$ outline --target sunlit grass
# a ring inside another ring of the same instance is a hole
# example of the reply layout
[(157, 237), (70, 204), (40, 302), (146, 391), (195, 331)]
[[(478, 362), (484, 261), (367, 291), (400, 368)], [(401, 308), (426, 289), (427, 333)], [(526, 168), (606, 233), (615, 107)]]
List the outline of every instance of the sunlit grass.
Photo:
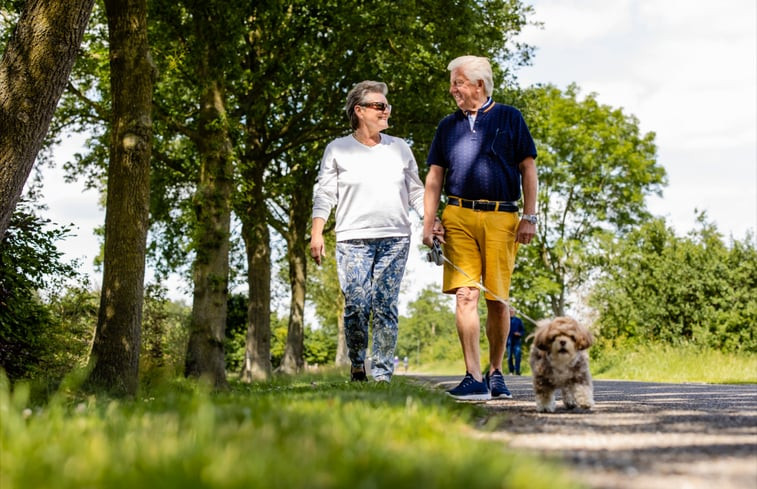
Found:
[(592, 360), (592, 373), (595, 378), (660, 382), (748, 383), (757, 383), (757, 354), (728, 354), (687, 344), (676, 346), (665, 344), (643, 344), (641, 345), (629, 345), (618, 348), (605, 348), (598, 357)]
[[(749, 383), (757, 383), (757, 354), (740, 353), (727, 353), (686, 344), (675, 346), (667, 344), (624, 344), (620, 346), (610, 346), (605, 342), (598, 341), (592, 348), (591, 372), (594, 378), (601, 379), (630, 380), (658, 382)], [(459, 360), (439, 361), (418, 366), (411, 366), (411, 373), (442, 375), (464, 375), (463, 361)], [(531, 375), (528, 363), (528, 349), (524, 348), (521, 366), (523, 375)], [(486, 366), (486, 361), (483, 357), (481, 361), (482, 366)]]
[(504, 444), (470, 437), (472, 421), (481, 414), (480, 407), (456, 403), (437, 392), (430, 392), (400, 377), (390, 385), (345, 383), (343, 374), (330, 373), (252, 385), (234, 383), (229, 393), (211, 394), (184, 380), (168, 383), (129, 402), (59, 395), (42, 406), (29, 406), (28, 389), (20, 385), (11, 393), (5, 380), (0, 387), (1, 462), (0, 485), (3, 489), (66, 488), (124, 488), (145, 487), (178, 488), (435, 488), (483, 487), (520, 488), (575, 487), (564, 474), (542, 461), (508, 450)]

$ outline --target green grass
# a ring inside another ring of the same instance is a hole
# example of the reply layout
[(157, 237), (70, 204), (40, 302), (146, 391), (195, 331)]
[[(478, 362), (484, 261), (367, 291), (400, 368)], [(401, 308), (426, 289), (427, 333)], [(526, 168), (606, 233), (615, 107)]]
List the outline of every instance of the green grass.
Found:
[(481, 406), (460, 404), (399, 377), (390, 385), (345, 383), (345, 373), (327, 373), (260, 384), (233, 384), (230, 393), (212, 394), (187, 381), (170, 382), (134, 400), (122, 401), (58, 394), (43, 406), (30, 406), (27, 387), (20, 385), (11, 392), (5, 379), (0, 384), (0, 465), (0, 485), (3, 489), (68, 488), (306, 488), (521, 488), (576, 487), (565, 473), (543, 461), (507, 449), (504, 444), (472, 437), (472, 422), (482, 415)]
[[(599, 342), (592, 347), (591, 369), (593, 377), (599, 379), (632, 380), (654, 382), (693, 382), (730, 384), (749, 383), (757, 384), (757, 354), (741, 353), (742, 354), (726, 353), (689, 344), (674, 346), (667, 344), (634, 344), (628, 343), (617, 346), (610, 345), (606, 342)], [(462, 358), (451, 361), (442, 361), (411, 367), (412, 373), (444, 375), (464, 375), (464, 368)], [(521, 367), (523, 375), (531, 375), (528, 363), (528, 350), (524, 348)], [(482, 357), (481, 364), (486, 365), (487, 359)]]
[[(437, 391), (430, 391), (398, 375), (391, 385), (346, 383), (346, 372), (327, 372), (250, 385), (234, 382), (229, 393), (210, 393), (191, 381), (177, 380), (146, 388), (136, 400), (118, 401), (95, 396), (81, 397), (67, 386), (46, 402), (31, 401), (29, 387), (19, 383), (12, 391), (4, 377), (0, 377), (0, 485), (1, 489), (78, 488), (325, 488), (519, 488), (578, 487), (561, 468), (476, 435), (476, 430), (495, 429), (477, 426), (485, 416), (482, 406), (456, 403)], [(757, 355), (728, 355), (687, 345), (675, 347), (664, 345), (610, 346), (598, 343), (591, 367), (595, 378), (672, 382), (757, 383)], [(410, 368), (415, 373), (460, 374), (462, 360)]]
[(657, 382), (757, 383), (757, 354), (728, 354), (714, 350), (700, 348), (695, 345), (683, 344), (676, 346), (661, 344), (626, 345), (613, 348), (598, 344), (592, 348), (603, 348), (599, 355), (593, 355), (591, 366), (593, 377), (601, 379), (631, 380)]

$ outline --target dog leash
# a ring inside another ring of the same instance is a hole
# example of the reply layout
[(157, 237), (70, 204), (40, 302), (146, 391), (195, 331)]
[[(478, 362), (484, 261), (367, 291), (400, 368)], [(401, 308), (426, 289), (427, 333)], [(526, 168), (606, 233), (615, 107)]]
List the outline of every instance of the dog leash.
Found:
[(446, 262), (456, 270), (470, 280), (474, 282), (479, 289), (492, 296), (499, 302), (513, 309), (521, 317), (527, 320), (538, 327), (538, 323), (518, 309), (509, 301), (499, 296), (484, 286), (482, 282), (475, 279), (468, 274), (445, 256), (442, 250), (440, 242), (435, 237), (433, 240), (433, 245), (430, 252), (427, 253), (427, 260), (439, 266)]

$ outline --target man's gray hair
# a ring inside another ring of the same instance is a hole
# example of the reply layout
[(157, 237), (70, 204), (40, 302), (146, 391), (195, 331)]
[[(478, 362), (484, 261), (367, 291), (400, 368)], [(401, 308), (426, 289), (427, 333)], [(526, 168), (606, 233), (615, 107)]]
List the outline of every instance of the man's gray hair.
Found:
[(483, 81), (484, 84), (485, 96), (490, 97), (493, 91), (493, 75), (490, 63), (488, 58), (468, 55), (455, 58), (448, 64), (447, 69), (451, 72), (456, 69), (460, 69), (465, 76), (472, 82)]
[(386, 96), (388, 92), (387, 84), (381, 82), (366, 80), (355, 85), (349, 92), (347, 96), (346, 103), (344, 108), (346, 112), (352, 128), (355, 131), (359, 126), (359, 119), (355, 113), (355, 106), (365, 101), (365, 95), (369, 93), (380, 93)]

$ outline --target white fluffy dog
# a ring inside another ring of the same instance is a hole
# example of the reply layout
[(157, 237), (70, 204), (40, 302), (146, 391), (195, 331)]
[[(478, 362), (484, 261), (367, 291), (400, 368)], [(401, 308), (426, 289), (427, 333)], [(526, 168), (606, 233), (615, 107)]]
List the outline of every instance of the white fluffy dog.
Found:
[(586, 351), (593, 342), (593, 337), (588, 329), (570, 317), (558, 317), (553, 320), (540, 321), (534, 334), (529, 359), (532, 372), (537, 411), (542, 412), (555, 412), (555, 391), (559, 388), (562, 392), (563, 405), (571, 410), (577, 406), (588, 410), (594, 405), (592, 380), (589, 369), (589, 359)]

